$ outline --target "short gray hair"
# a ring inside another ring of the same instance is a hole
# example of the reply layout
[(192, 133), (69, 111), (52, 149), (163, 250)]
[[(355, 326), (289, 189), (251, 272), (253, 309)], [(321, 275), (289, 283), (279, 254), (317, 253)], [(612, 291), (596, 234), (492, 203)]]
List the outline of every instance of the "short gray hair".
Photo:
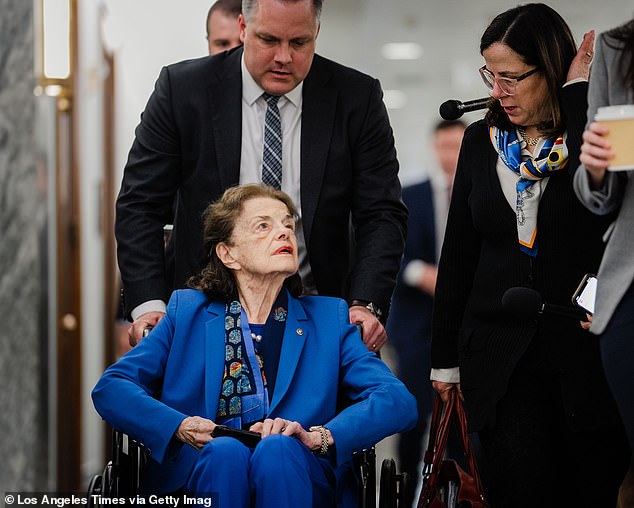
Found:
[[(259, 0), (242, 0), (242, 12), (246, 21), (248, 22)], [(323, 4), (323, 0), (312, 0), (315, 16), (316, 22), (318, 23), (320, 19)], [(278, 0), (284, 3), (295, 3), (304, 0)]]

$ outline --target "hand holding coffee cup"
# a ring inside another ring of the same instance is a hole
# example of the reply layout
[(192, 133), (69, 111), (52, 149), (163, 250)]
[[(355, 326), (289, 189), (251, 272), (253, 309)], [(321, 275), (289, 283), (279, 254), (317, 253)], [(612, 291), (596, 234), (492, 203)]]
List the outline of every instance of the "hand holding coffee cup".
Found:
[(595, 121), (589, 124), (583, 135), (583, 143), (581, 147), (580, 161), (583, 165), (590, 179), (593, 188), (600, 188), (603, 184), (605, 174), (609, 165), (615, 154), (611, 149), (611, 146), (606, 137), (610, 129), (601, 123)]
[(608, 129), (605, 135), (605, 140), (609, 143), (611, 152), (615, 155), (608, 162), (607, 169), (611, 171), (630, 170), (634, 169), (634, 105), (617, 105), (599, 108), (595, 117), (595, 122)]

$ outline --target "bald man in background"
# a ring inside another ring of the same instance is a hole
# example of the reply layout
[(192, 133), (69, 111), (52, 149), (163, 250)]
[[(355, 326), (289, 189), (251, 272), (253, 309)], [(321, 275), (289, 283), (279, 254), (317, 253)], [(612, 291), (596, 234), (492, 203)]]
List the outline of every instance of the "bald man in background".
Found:
[(240, 27), (237, 20), (238, 16), (241, 12), (241, 0), (218, 0), (213, 3), (208, 12), (206, 23), (207, 37), (209, 54), (212, 55), (228, 50), (241, 45), (240, 36)]

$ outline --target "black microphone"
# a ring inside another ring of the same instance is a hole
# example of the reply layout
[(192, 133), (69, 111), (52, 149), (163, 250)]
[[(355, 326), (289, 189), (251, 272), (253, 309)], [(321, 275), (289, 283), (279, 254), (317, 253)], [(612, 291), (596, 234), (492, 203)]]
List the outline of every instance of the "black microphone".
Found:
[(587, 321), (587, 317), (585, 311), (571, 306), (565, 306), (547, 303), (543, 302), (540, 294), (536, 291), (532, 289), (524, 287), (512, 287), (507, 290), (502, 297), (502, 307), (511, 314), (517, 318), (524, 319), (543, 314), (548, 314), (562, 316), (574, 319), (580, 321)]
[(484, 98), (463, 102), (456, 100), (449, 100), (440, 105), (439, 112), (442, 118), (446, 120), (455, 120), (461, 117), (464, 113), (478, 110), (486, 108), (491, 99), (489, 96)]

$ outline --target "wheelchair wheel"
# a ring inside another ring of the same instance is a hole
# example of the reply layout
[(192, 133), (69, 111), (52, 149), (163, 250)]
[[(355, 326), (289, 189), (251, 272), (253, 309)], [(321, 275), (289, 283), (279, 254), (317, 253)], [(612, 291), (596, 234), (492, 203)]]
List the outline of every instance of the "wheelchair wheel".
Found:
[(93, 508), (96, 506), (94, 500), (96, 499), (92, 496), (97, 496), (101, 497), (102, 493), (103, 481), (102, 475), (94, 475), (91, 480), (88, 487), (87, 496), (87, 508)]
[(404, 472), (398, 475), (398, 508), (409, 508), (412, 506), (413, 500), (412, 484), (411, 479), (408, 473)]
[(379, 500), (379, 508), (397, 508), (397, 481), (396, 466), (393, 459), (384, 459), (381, 466)]

